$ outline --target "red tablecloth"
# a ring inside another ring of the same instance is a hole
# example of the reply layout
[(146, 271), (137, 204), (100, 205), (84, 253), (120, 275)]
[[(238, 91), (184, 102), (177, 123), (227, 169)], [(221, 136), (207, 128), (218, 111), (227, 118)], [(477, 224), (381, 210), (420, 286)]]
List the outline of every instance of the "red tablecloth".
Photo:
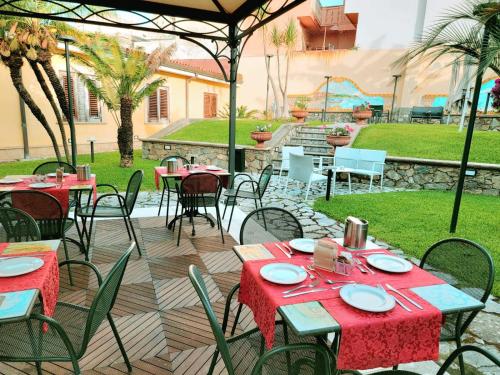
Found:
[[(205, 171), (216, 175), (225, 174), (220, 176), (221, 177), (223, 188), (227, 188), (229, 181), (229, 177), (226, 170), (212, 171), (208, 171), (206, 165), (201, 165), (194, 170), (199, 171)], [(159, 166), (154, 168), (154, 175), (156, 188), (159, 190), (160, 188), (160, 180), (162, 174), (167, 174), (167, 167), (163, 166)], [(175, 175), (180, 175), (179, 179), (182, 180), (190, 175), (190, 171), (184, 168), (179, 168), (175, 173)]]
[[(54, 315), (56, 305), (58, 297), (59, 285), (59, 271), (56, 251), (49, 251), (36, 254), (32, 253), (23, 254), (27, 256), (42, 258), (44, 265), (39, 269), (33, 272), (23, 275), (12, 277), (0, 278), (0, 292), (9, 292), (33, 289), (39, 289), (42, 298), (43, 314), (50, 317)], [(2, 253), (9, 243), (0, 243), (0, 258), (2, 257)], [(15, 255), (22, 256), (23, 252)], [(5, 256), (12, 257), (12, 253)]]
[[(63, 209), (63, 214), (66, 215), (69, 208), (70, 188), (80, 185), (92, 185), (94, 202), (96, 201), (96, 183), (95, 176), (93, 176), (88, 180), (79, 181), (76, 174), (72, 174), (64, 177), (63, 185), (44, 189), (38, 189), (38, 190), (49, 194), (56, 198), (60, 203)], [(40, 219), (45, 218), (42, 207), (34, 209), (33, 206), (34, 202), (28, 201), (16, 200), (12, 203), (14, 207), (27, 212), (36, 219)], [(33, 183), (30, 179), (24, 179), (23, 182), (18, 183), (13, 186), (13, 191), (20, 190), (36, 190), (29, 187), (29, 185)], [(55, 182), (55, 178), (47, 178), (46, 182)]]
[[(282, 291), (290, 289), (290, 286), (281, 286), (265, 281), (259, 274), (261, 266), (275, 262), (284, 262), (300, 265), (312, 264), (311, 255), (295, 255), (290, 260), (271, 244), (264, 244), (277, 258), (273, 260), (249, 261), (244, 263), (241, 278), (239, 301), (249, 306), (253, 312), (255, 320), (265, 339), (267, 348), (271, 348), (274, 342), (275, 318), (276, 310), (279, 306), (319, 300), (323, 305), (341, 325), (341, 338), (338, 365), (339, 369), (363, 369), (393, 365), (401, 363), (437, 359), (439, 346), (439, 337), (442, 317), (440, 311), (413, 295), (414, 299), (420, 301), (424, 308), (423, 312), (413, 306), (411, 314), (397, 305), (391, 312), (381, 314), (364, 312), (348, 306), (340, 299), (339, 290), (331, 290), (298, 296), (288, 299), (283, 298)], [(382, 283), (389, 283), (394, 287), (410, 294), (405, 288), (445, 283), (442, 280), (415, 266), (410, 272), (403, 274), (393, 274), (377, 271), (375, 275), (363, 274), (356, 268), (349, 277), (321, 270), (325, 277), (335, 280), (354, 280), (360, 283), (371, 285)], [(330, 287), (322, 282), (318, 287)]]

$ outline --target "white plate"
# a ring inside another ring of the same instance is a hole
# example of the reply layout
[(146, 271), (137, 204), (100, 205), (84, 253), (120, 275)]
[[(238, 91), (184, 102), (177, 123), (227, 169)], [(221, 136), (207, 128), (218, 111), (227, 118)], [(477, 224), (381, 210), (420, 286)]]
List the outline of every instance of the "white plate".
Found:
[(413, 267), (412, 263), (411, 263), (406, 260), (399, 257), (383, 254), (373, 254), (366, 258), (368, 263), (372, 266), (384, 271), (398, 273), (404, 273), (410, 271)]
[(340, 297), (348, 304), (354, 307), (365, 311), (374, 312), (384, 312), (393, 309), (395, 305), (394, 297), (378, 288), (362, 284), (350, 284), (340, 288)]
[(42, 259), (35, 257), (12, 257), (14, 258), (4, 259), (0, 258), (0, 277), (9, 277), (21, 275), (29, 273), (34, 271), (40, 268), (44, 265), (44, 261)]
[(13, 184), (23, 182), (23, 180), (21, 179), (0, 179), (0, 184)]
[(286, 263), (271, 263), (264, 266), (260, 269), (260, 275), (266, 280), (274, 283), (288, 285), (300, 283), (306, 279), (307, 275), (306, 271), (300, 267), (292, 264)]
[(37, 183), (33, 183), (29, 185), (29, 187), (37, 189), (41, 189), (53, 187), (58, 186), (54, 183), (48, 183), (41, 182)]
[[(56, 177), (56, 173), (55, 172), (53, 173), (49, 173), (45, 176), (52, 177)], [(68, 176), (71, 174), (69, 173), (63, 173), (63, 176)]]
[(216, 166), (212, 165), (210, 165), (206, 167), (206, 170), (213, 171), (218, 171), (223, 169)]
[(314, 253), (315, 244), (315, 240), (311, 239), (310, 239), (298, 238), (300, 239), (295, 239), (290, 241), (289, 244), (292, 248), (298, 251), (306, 253)]

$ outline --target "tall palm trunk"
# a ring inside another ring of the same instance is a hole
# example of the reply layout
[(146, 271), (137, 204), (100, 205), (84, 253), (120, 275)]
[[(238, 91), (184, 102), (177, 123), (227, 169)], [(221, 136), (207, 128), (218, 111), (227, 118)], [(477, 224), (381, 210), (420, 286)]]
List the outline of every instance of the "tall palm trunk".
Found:
[(50, 139), (58, 161), (61, 161), (61, 155), (58, 147), (57, 140), (47, 120), (23, 84), (22, 73), (21, 69), (23, 64), (23, 60), (21, 56), (15, 55), (14, 54), (6, 58), (3, 58), (4, 62), (9, 68), (10, 76), (14, 86), (25, 103), (38, 121), (39, 121), (46, 131)]
[(66, 160), (69, 164), (70, 162), (69, 154), (70, 155), (67, 139), (62, 117), (58, 107), (50, 90), (41, 71), (38, 66), (36, 61), (28, 60), (31, 67), (34, 72), (37, 79), (41, 87), (53, 110), (58, 124), (61, 135)]
[(133, 138), (132, 107), (132, 100), (128, 98), (120, 98), (120, 117), (121, 123), (118, 129), (118, 136), (117, 136), (120, 155), (120, 166), (127, 168), (133, 166)]

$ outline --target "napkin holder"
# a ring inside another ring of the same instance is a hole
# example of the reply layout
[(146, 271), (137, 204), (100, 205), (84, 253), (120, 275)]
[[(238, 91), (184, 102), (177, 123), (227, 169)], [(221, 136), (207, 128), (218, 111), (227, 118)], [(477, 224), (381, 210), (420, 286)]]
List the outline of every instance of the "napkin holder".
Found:
[(352, 256), (352, 254), (345, 252), (339, 252), (339, 256), (335, 259), (334, 263), (334, 272), (341, 275), (348, 276), (352, 273), (354, 266), (354, 262)]
[(338, 245), (334, 242), (326, 239), (322, 239), (318, 241), (317, 240), (314, 252), (314, 267), (322, 269), (332, 272), (335, 270), (335, 264), (339, 249)]

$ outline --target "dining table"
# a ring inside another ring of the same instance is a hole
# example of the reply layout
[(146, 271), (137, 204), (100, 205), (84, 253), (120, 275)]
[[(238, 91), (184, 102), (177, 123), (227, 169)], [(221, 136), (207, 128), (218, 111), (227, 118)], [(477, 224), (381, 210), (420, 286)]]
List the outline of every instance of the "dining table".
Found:
[[(41, 241), (10, 243), (0, 243), (0, 324), (15, 321), (23, 320), (28, 318), (37, 300), (41, 302), (43, 314), (50, 317), (54, 314), (59, 292), (59, 273), (57, 253), (61, 240), (47, 240)], [(32, 268), (22, 271), (13, 266), (12, 262), (26, 260), (27, 256), (31, 261), (35, 258), (41, 260), (41, 265), (32, 266)], [(13, 274), (27, 272), (19, 275)], [(12, 264), (7, 265), (7, 261)]]
[[(240, 281), (239, 302), (249, 307), (269, 349), (273, 346), (277, 312), (299, 337), (312, 336), (324, 340), (329, 334), (333, 334), (331, 348), (336, 356), (337, 370), (361, 370), (382, 367), (392, 367), (398, 364), (438, 359), (440, 331), (447, 315), (483, 309), (484, 304), (432, 274), (369, 240), (365, 248), (353, 250), (343, 247), (341, 238), (329, 238), (341, 251), (348, 253), (355, 262), (350, 273), (342, 274), (329, 271), (314, 266), (314, 253), (297, 251), (288, 241), (234, 246), (233, 250), (243, 263)], [(261, 274), (265, 267), (295, 265), (305, 270), (307, 276), (298, 289), (292, 292), (287, 292), (298, 285), (282, 285), (268, 281)], [(376, 254), (411, 265), (403, 272), (388, 272), (373, 266), (367, 258)], [(381, 312), (370, 311), (370, 302), (373, 297), (370, 293), (375, 293), (392, 302), (394, 306)], [(357, 289), (366, 307), (362, 309), (346, 302), (350, 292)]]

